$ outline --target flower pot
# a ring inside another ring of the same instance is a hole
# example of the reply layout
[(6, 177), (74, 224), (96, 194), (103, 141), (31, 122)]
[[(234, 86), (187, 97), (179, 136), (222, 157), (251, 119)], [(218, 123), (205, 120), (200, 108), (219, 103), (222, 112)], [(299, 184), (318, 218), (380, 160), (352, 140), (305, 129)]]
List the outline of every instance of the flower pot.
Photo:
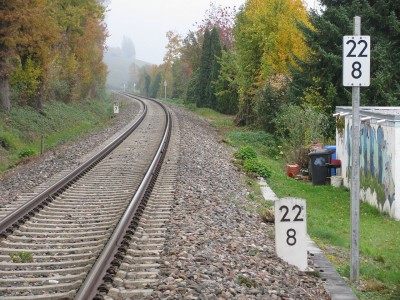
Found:
[(294, 165), (288, 164), (286, 166), (286, 175), (292, 178), (293, 178), (300, 173), (300, 166), (297, 164), (292, 164)]
[(342, 176), (331, 176), (331, 185), (335, 187), (340, 187), (342, 184), (343, 179)]

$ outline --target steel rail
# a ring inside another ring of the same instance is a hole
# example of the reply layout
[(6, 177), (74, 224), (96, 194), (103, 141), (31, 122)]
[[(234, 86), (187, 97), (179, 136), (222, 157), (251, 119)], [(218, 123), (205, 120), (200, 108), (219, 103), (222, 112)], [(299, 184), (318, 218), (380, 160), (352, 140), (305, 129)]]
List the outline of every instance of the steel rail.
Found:
[(104, 158), (108, 154), (126, 139), (139, 125), (147, 114), (147, 107), (144, 102), (136, 97), (132, 97), (141, 102), (144, 108), (140, 117), (133, 125), (111, 142), (104, 148), (86, 162), (82, 164), (44, 191), (39, 194), (5, 217), (0, 222), (0, 235), (5, 235), (7, 230), (8, 230), (26, 216), (30, 212), (36, 209), (47, 200), (60, 193), (69, 185), (73, 182), (83, 173), (90, 169)]
[(163, 138), (150, 166), (144, 177), (144, 178), (137, 191), (131, 200), (129, 205), (106, 245), (93, 266), (75, 297), (76, 300), (82, 300), (93, 299), (96, 295), (100, 286), (103, 282), (103, 278), (111, 264), (121, 244), (131, 222), (151, 182), (156, 178), (155, 176), (156, 170), (162, 162), (162, 160), (165, 155), (170, 137), (172, 126), (171, 116), (164, 105), (156, 101), (163, 109), (166, 113), (167, 119)]

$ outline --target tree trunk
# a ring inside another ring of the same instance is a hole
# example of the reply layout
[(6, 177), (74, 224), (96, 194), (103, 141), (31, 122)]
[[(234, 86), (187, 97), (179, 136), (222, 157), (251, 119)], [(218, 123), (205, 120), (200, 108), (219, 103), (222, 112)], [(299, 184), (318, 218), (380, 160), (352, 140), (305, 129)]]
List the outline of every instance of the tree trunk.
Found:
[(3, 108), (7, 111), (9, 111), (11, 107), (10, 94), (10, 87), (8, 78), (0, 78), (0, 92), (1, 104)]
[(35, 106), (36, 110), (41, 110), (42, 108), (42, 96), (44, 93), (44, 85), (43, 80), (40, 80), (40, 82), (38, 90), (35, 96)]

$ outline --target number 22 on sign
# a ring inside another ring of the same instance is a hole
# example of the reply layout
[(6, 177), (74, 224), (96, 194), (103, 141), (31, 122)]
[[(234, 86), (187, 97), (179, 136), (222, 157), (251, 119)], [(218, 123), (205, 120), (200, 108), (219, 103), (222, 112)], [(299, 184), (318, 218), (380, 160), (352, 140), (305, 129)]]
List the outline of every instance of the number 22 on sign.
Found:
[(343, 86), (370, 86), (370, 36), (343, 36)]
[(307, 238), (306, 215), (306, 200), (295, 198), (284, 198), (275, 202), (275, 229), (276, 247), (277, 255), (288, 263), (296, 266), (303, 271), (307, 269)]

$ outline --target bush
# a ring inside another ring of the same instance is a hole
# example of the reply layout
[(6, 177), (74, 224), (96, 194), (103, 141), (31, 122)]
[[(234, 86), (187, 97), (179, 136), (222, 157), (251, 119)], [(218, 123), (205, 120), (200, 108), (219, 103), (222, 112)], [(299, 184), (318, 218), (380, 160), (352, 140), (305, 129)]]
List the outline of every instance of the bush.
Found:
[(257, 153), (256, 152), (253, 148), (249, 146), (245, 146), (245, 147), (240, 148), (238, 152), (235, 153), (235, 158), (241, 159), (244, 160), (255, 158), (257, 157)]
[(18, 156), (20, 158), (28, 157), (33, 156), (36, 154), (36, 151), (32, 149), (28, 148), (26, 148), (19, 151)]
[(259, 160), (256, 158), (253, 158), (245, 160), (244, 164), (244, 168), (246, 172), (251, 173), (253, 173), (264, 178), (265, 179), (269, 178), (271, 174), (271, 172), (267, 166)]
[(279, 145), (281, 144), (280, 140), (275, 136), (271, 134), (264, 131), (235, 131), (228, 134), (229, 139), (236, 143), (240, 145), (250, 145), (254, 148), (257, 149), (260, 154), (267, 155), (272, 158), (276, 158), (280, 154), (281, 150)]
[(268, 81), (265, 87), (261, 92), (259, 96), (255, 106), (256, 122), (256, 127), (261, 128), (267, 132), (274, 134), (275, 132), (275, 124), (274, 120), (279, 114), (280, 108), (288, 102), (288, 91), (289, 81), (285, 76), (281, 75), (277, 75), (271, 77)]
[(28, 57), (24, 65), (23, 65), (21, 61), (17, 61), (15, 70), (11, 75), (10, 83), (12, 88), (11, 92), (13, 102), (23, 105), (29, 105), (34, 106), (34, 99), (38, 91), (40, 85), (40, 81), (41, 71), (39, 66), (29, 57)]
[(284, 152), (288, 163), (294, 163), (298, 164), (302, 167), (308, 167), (304, 164), (308, 161), (307, 152), (308, 154), (308, 148), (314, 141), (323, 141), (328, 123), (327, 117), (323, 114), (311, 108), (304, 108), (293, 105), (289, 105), (284, 108), (275, 120), (277, 132), (285, 141), (284, 146)]

